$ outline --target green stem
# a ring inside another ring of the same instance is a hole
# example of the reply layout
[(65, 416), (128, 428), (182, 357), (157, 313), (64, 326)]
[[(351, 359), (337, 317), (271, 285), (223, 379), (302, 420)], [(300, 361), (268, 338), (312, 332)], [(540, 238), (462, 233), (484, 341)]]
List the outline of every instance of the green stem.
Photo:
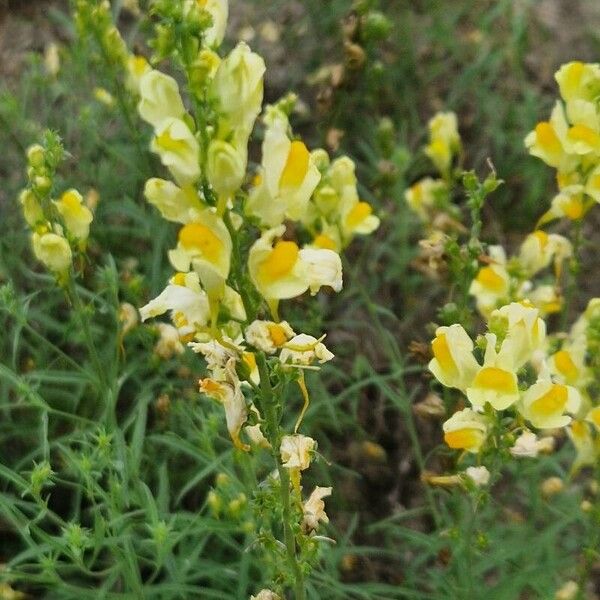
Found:
[(271, 385), (268, 366), (264, 353), (260, 352), (255, 355), (260, 376), (261, 396), (261, 408), (266, 421), (266, 433), (273, 450), (273, 457), (276, 462), (280, 481), (280, 498), (283, 516), (283, 524), (284, 541), (288, 564), (294, 576), (294, 588), (295, 600), (305, 600), (305, 591), (303, 574), (298, 560), (296, 543), (291, 523), (292, 518), (290, 496), (290, 478), (287, 470), (280, 462), (280, 449), (282, 434), (279, 422), (280, 421), (277, 408), (277, 399)]

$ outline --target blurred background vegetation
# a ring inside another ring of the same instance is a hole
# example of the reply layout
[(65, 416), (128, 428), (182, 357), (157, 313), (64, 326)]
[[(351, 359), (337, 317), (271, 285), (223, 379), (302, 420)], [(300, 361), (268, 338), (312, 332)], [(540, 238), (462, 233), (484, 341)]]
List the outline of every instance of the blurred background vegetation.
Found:
[[(300, 96), (294, 124), (312, 146), (347, 153), (357, 161), (364, 198), (377, 206), (383, 223), (376, 236), (355, 244), (344, 274), (347, 288), (341, 298), (325, 297), (306, 320), (306, 330), (325, 330), (338, 359), (311, 382), (313, 399), (306, 423), (329, 465), (314, 475), (322, 485), (329, 477), (336, 491), (329, 505), (332, 538), (337, 540), (312, 580), (311, 598), (495, 598), (551, 598), (562, 581), (579, 575), (578, 552), (589, 543), (590, 526), (578, 507), (586, 490), (577, 485), (548, 500), (538, 486), (548, 475), (566, 476), (560, 454), (529, 464), (515, 463), (507, 480), (476, 502), (457, 491), (429, 490), (419, 481), (422, 471), (452, 468), (451, 456), (440, 447), (440, 422), (421, 418), (413, 409), (430, 391), (419, 349), (431, 334), (425, 326), (445, 300), (443, 287), (424, 277), (415, 262), (421, 227), (404, 205), (403, 190), (431, 168), (420, 151), (428, 118), (438, 109), (456, 110), (465, 147), (464, 164), (484, 176), (491, 162), (504, 183), (485, 208), (485, 239), (514, 246), (548, 207), (554, 185), (548, 168), (525, 152), (522, 139), (549, 110), (557, 92), (552, 75), (563, 61), (594, 61), (600, 54), (600, 4), (593, 0), (303, 0), (230, 0), (229, 47), (241, 37), (266, 58), (266, 100), (270, 102), (292, 89)], [(60, 296), (33, 261), (16, 197), (24, 182), (24, 150), (48, 128), (58, 131), (71, 155), (60, 174), (64, 184), (99, 196), (90, 252), (104, 267), (89, 274), (90, 304), (98, 315), (94, 333), (100, 340), (112, 326), (108, 309), (113, 297), (139, 306), (159, 292), (169, 270), (163, 258), (175, 236), (142, 201), (143, 181), (159, 167), (146, 149), (149, 137), (134, 115), (99, 101), (94, 88), (103, 87), (118, 99), (119, 85), (92, 50), (76, 40), (66, 1), (3, 1), (0, 12), (0, 283), (12, 282), (13, 290), (2, 297), (0, 354), (0, 563), (10, 564), (14, 586), (38, 597), (92, 597), (89, 574), (71, 574), (78, 558), (67, 550), (74, 534), (63, 533), (66, 521), (84, 520), (71, 482), (85, 478), (85, 459), (99, 460), (97, 424), (71, 420), (68, 413), (93, 420), (94, 410), (88, 388), (54, 348), (76, 357), (81, 353), (81, 332)], [(194, 385), (202, 366), (195, 355), (162, 363), (151, 361), (152, 334), (143, 329), (126, 346), (128, 372), (119, 397), (122, 414), (121, 455), (107, 457), (100, 479), (107, 501), (117, 481), (131, 515), (112, 525), (113, 541), (102, 550), (118, 557), (117, 580), (142, 595), (124, 596), (110, 574), (102, 583), (103, 597), (247, 598), (262, 580), (245, 549), (251, 538), (238, 514), (239, 524), (212, 516), (206, 505), (207, 493), (217, 485), (216, 473), (240, 470), (221, 428), (220, 409), (199, 398)], [(50, 509), (64, 520), (43, 530), (65, 541), (65, 559), (48, 539), (41, 551), (27, 545), (39, 507), (26, 492), (32, 466), (49, 455), (59, 476)], [(115, 17), (131, 49), (147, 54), (144, 37), (150, 26), (122, 2), (114, 1)], [(166, 523), (169, 559), (161, 563), (146, 546), (160, 534)], [(591, 259), (582, 280), (588, 293), (599, 291)], [(59, 72), (48, 72), (50, 44), (58, 44)]]

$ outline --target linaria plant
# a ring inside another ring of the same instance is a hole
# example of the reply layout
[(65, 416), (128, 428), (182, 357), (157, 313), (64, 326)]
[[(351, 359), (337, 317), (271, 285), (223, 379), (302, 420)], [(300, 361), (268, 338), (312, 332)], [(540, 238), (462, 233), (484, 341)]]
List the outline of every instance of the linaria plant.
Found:
[[(310, 401), (306, 377), (335, 356), (324, 344), (325, 334), (310, 335), (286, 320), (287, 302), (305, 294), (316, 295), (323, 287), (338, 293), (342, 288), (341, 253), (356, 235), (368, 235), (380, 225), (369, 204), (359, 199), (354, 163), (345, 155), (332, 160), (324, 149), (311, 150), (293, 133), (289, 120), (296, 99), (291, 94), (263, 108), (264, 60), (241, 41), (227, 54), (219, 52), (227, 21), (227, 0), (205, 2), (156, 0), (150, 10), (155, 32), (150, 60), (130, 53), (111, 20), (109, 3), (75, 2), (76, 23), (81, 37), (94, 40), (112, 74), (123, 83), (115, 89), (119, 106), (139, 145), (137, 130), (147, 124), (151, 131), (150, 150), (163, 164), (144, 184), (144, 197), (164, 218), (164, 227), (177, 227), (177, 241), (165, 257), (173, 271), (162, 292), (138, 310), (143, 323), (167, 315), (170, 321), (155, 321), (159, 339), (154, 350), (157, 357), (168, 358), (186, 351), (203, 356), (207, 371), (199, 374), (198, 391), (207, 401), (221, 404), (226, 427), (243, 469), (255, 479), (243, 494), (229, 490), (228, 476), (222, 475), (207, 500), (209, 508), (219, 516), (228, 497), (228, 515), (242, 515), (249, 493), (255, 533), (248, 546), (262, 548), (268, 589), (257, 592), (256, 598), (280, 598), (290, 590), (297, 600), (305, 598), (305, 580), (318, 558), (320, 545), (333, 543), (318, 532), (327, 519), (324, 499), (332, 494), (332, 487), (304, 488), (302, 476), (317, 455), (317, 442), (301, 429)], [(32, 228), (33, 252), (57, 278), (77, 308), (78, 297), (73, 291), (73, 265), (81, 263), (92, 214), (76, 190), (66, 190), (57, 201), (51, 201), (51, 180), (61, 146), (51, 134), (44, 145), (28, 149), (30, 185), (21, 195), (25, 218)], [(108, 385), (102, 364), (94, 353), (98, 377), (108, 395), (105, 419), (117, 420), (115, 390)], [(259, 115), (263, 137), (260, 165), (249, 166), (249, 144)], [(70, 523), (65, 534), (82, 555), (90, 532)], [(137, 317), (130, 304), (120, 306), (121, 337), (135, 324)], [(168, 536), (169, 524), (155, 523), (154, 536)], [(182, 75), (183, 93), (176, 79), (165, 72), (169, 65)], [(107, 91), (95, 93), (101, 102), (112, 102)], [(136, 107), (140, 122), (132, 122), (131, 106)]]

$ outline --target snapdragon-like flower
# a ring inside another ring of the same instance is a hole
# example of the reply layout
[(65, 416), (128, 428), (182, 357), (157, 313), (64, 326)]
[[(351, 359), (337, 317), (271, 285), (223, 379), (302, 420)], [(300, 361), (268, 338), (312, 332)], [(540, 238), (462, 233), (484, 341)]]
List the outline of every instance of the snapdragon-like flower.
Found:
[(539, 453), (551, 452), (554, 448), (554, 438), (550, 437), (545, 437), (541, 439), (538, 439), (537, 435), (530, 431), (524, 430), (516, 440), (514, 444), (509, 450), (512, 456), (517, 457), (537, 457)]
[(229, 274), (231, 259), (232, 242), (230, 234), (225, 224), (214, 212), (212, 208), (207, 208), (197, 215), (194, 221), (188, 223), (179, 231), (177, 247), (169, 252), (169, 257), (172, 264), (177, 270), (185, 272), (192, 268), (197, 272), (204, 288), (210, 296), (221, 297), (224, 290), (224, 284)]
[(417, 214), (423, 222), (427, 222), (431, 219), (436, 207), (444, 205), (448, 200), (448, 187), (445, 181), (441, 179), (434, 179), (430, 177), (425, 177), (412, 185), (405, 193), (405, 197), (407, 204), (411, 210)]
[(330, 496), (332, 492), (332, 487), (321, 487), (317, 486), (303, 505), (303, 511), (304, 515), (303, 520), (303, 525), (306, 530), (311, 531), (317, 530), (319, 522), (328, 523), (329, 519), (325, 511), (325, 505), (323, 498)]
[(572, 387), (552, 382), (548, 374), (542, 374), (538, 381), (525, 392), (518, 408), (520, 413), (535, 427), (541, 429), (549, 429), (563, 427), (571, 422), (571, 417), (565, 413), (575, 414), (580, 407), (581, 399), (576, 389)]
[(541, 270), (546, 268), (554, 258), (556, 272), (560, 273), (562, 262), (572, 254), (572, 246), (568, 239), (558, 234), (548, 234), (542, 230), (537, 230), (527, 236), (521, 245), (518, 257), (520, 263), (527, 272), (528, 276), (532, 276)]
[(290, 139), (287, 132), (289, 125), (286, 115), (280, 114), (271, 120), (266, 132), (262, 148), (262, 168), (256, 189), (251, 193), (246, 206), (247, 214), (258, 217), (265, 226), (274, 227), (282, 223), (284, 219), (301, 220), (305, 217), (311, 197), (322, 176), (303, 141)]
[(313, 453), (316, 448), (316, 441), (309, 437), (301, 434), (283, 435), (280, 447), (280, 452), (282, 464), (285, 468), (291, 469), (306, 470), (310, 465)]
[(472, 282), (469, 290), (469, 294), (475, 296), (478, 310), (485, 316), (489, 316), (492, 311), (509, 299), (510, 283), (510, 278), (506, 268), (506, 257), (503, 248), (499, 246), (491, 246), (489, 251), (491, 262), (481, 268)]
[(225, 59), (221, 61), (214, 77), (212, 85), (212, 91), (219, 103), (219, 109), (225, 121), (222, 127), (237, 131), (237, 136), (247, 139), (261, 108), (263, 96), (263, 78), (265, 71), (265, 64), (263, 58), (251, 51), (247, 44), (240, 42)]
[(138, 104), (138, 111), (141, 117), (156, 129), (160, 128), (161, 124), (167, 119), (181, 120), (185, 113), (185, 108), (179, 92), (178, 84), (173, 78), (157, 70), (147, 68), (139, 80), (139, 86), (140, 100)]
[(186, 224), (198, 218), (199, 214), (205, 207), (200, 200), (196, 191), (192, 186), (186, 186), (182, 188), (170, 181), (158, 178), (151, 178), (145, 182), (144, 194), (149, 203), (156, 207), (164, 218), (170, 221)]
[(473, 342), (461, 325), (455, 324), (448, 327), (441, 327), (436, 330), (436, 336), (431, 345), (434, 357), (429, 364), (429, 369), (440, 383), (448, 387), (456, 388), (464, 391), (471, 384), (476, 373), (479, 369), (479, 365), (473, 355)]
[(488, 429), (488, 419), (481, 414), (471, 409), (464, 409), (455, 413), (443, 424), (444, 438), (445, 443), (451, 448), (456, 449), (462, 449), (472, 453), (478, 453), (487, 437)]
[(89, 209), (83, 202), (83, 198), (77, 190), (71, 189), (62, 194), (59, 200), (53, 202), (64, 221), (68, 233), (81, 242), (85, 242), (89, 235), (90, 225), (93, 219), (92, 213)]
[(156, 328), (159, 334), (159, 338), (154, 347), (154, 353), (164, 360), (168, 360), (175, 356), (184, 352), (184, 347), (181, 342), (179, 332), (177, 328), (166, 323), (158, 322)]
[(247, 343), (257, 349), (269, 354), (273, 354), (283, 347), (288, 341), (296, 335), (287, 321), (282, 321), (278, 323), (271, 321), (254, 320), (245, 330), (244, 335)]
[(217, 380), (209, 378), (201, 379), (199, 383), (200, 391), (206, 395), (218, 401), (223, 405), (225, 412), (228, 431), (235, 446), (242, 450), (247, 451), (251, 448), (240, 440), (240, 434), (242, 427), (247, 420), (248, 414), (246, 403), (241, 387), (241, 383), (236, 373), (235, 367), (236, 359), (232, 357), (227, 360), (224, 369), (224, 380)]
[(467, 397), (473, 406), (482, 407), (488, 402), (495, 410), (504, 410), (519, 400), (519, 391), (512, 345), (502, 345), (500, 351), (496, 351), (496, 343), (497, 339), (495, 334), (489, 333), (484, 337), (487, 341), (483, 366), (479, 368), (472, 382), (466, 391)]
[(71, 248), (67, 240), (60, 233), (46, 232), (38, 233), (37, 231), (32, 234), (32, 244), (34, 255), (52, 272), (59, 275), (66, 273), (69, 269), (72, 263), (72, 253)]
[(291, 298), (302, 294), (309, 289), (313, 295), (323, 286), (328, 286), (339, 292), (342, 286), (342, 268), (340, 256), (332, 250), (307, 248), (300, 249), (295, 242), (279, 239), (285, 231), (285, 226), (281, 225), (264, 233), (253, 245), (250, 250), (248, 262), (250, 275), (256, 288), (267, 301)]
[(576, 472), (582, 467), (589, 465), (596, 465), (598, 454), (598, 445), (594, 440), (587, 422), (578, 420), (573, 420), (567, 429), (567, 433), (577, 453), (575, 460), (572, 467), (572, 471)]
[(182, 186), (193, 183), (200, 177), (199, 154), (199, 147), (198, 142), (186, 123), (178, 118), (169, 117), (161, 121), (155, 131), (155, 136), (151, 142), (151, 150), (158, 155), (163, 165), (167, 167), (177, 182)]
[(280, 354), (280, 359), (281, 363), (296, 366), (308, 366), (315, 362), (322, 364), (333, 359), (334, 355), (325, 346), (321, 341), (324, 336), (318, 339), (306, 334), (298, 334), (284, 344)]
[(440, 112), (433, 116), (428, 123), (430, 138), (430, 143), (426, 146), (425, 151), (436, 167), (442, 173), (447, 173), (451, 166), (453, 157), (460, 149), (460, 136), (458, 132), (457, 118), (455, 114), (451, 112)]

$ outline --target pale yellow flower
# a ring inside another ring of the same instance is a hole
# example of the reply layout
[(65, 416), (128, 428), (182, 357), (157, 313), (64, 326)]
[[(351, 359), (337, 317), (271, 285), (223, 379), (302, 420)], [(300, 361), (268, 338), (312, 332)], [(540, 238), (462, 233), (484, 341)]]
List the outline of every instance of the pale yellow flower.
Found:
[(426, 177), (413, 184), (405, 193), (405, 199), (409, 208), (419, 216), (425, 222), (429, 220), (435, 207), (442, 204), (448, 198), (448, 190), (447, 185), (442, 179), (434, 179), (430, 177)]
[(310, 437), (300, 434), (284, 435), (280, 446), (280, 452), (282, 464), (285, 468), (304, 470), (310, 466), (312, 455), (316, 447), (316, 441)]
[(434, 357), (429, 364), (429, 369), (440, 383), (446, 386), (464, 390), (471, 384), (476, 373), (479, 369), (479, 365), (473, 355), (473, 342), (461, 325), (455, 324), (448, 327), (441, 327), (436, 330), (436, 336), (431, 344)]
[(287, 342), (296, 335), (287, 321), (283, 321), (279, 322), (255, 320), (246, 328), (244, 335), (246, 340), (251, 346), (268, 354), (273, 354), (277, 351)]
[(138, 55), (129, 55), (126, 66), (127, 74), (126, 84), (130, 91), (138, 95), (140, 94), (140, 89), (142, 77), (152, 70), (152, 68), (145, 57)]
[(259, 218), (262, 224), (271, 227), (279, 225), (284, 219), (301, 220), (305, 218), (310, 199), (321, 178), (320, 173), (304, 143), (298, 140), (291, 141), (287, 133), (288, 124), (286, 119), (275, 119), (267, 128), (262, 148), (262, 172), (257, 192), (251, 194), (246, 205), (246, 210), (249, 215)]
[(564, 427), (570, 423), (572, 419), (567, 413), (576, 413), (581, 403), (581, 398), (578, 391), (573, 387), (551, 382), (550, 377), (543, 376), (525, 392), (518, 408), (520, 413), (535, 427), (541, 429), (548, 429)]
[(311, 531), (317, 530), (319, 522), (328, 523), (329, 519), (325, 511), (325, 505), (323, 498), (330, 496), (332, 492), (332, 487), (322, 487), (316, 486), (315, 488), (307, 500), (303, 503), (303, 525), (306, 530)]
[(249, 251), (249, 269), (252, 280), (258, 290), (265, 299), (272, 300), (291, 298), (300, 295), (310, 288), (312, 294), (316, 293), (321, 286), (331, 286), (336, 292), (342, 288), (342, 273), (341, 260), (338, 254), (332, 250), (308, 248), (300, 249), (294, 241), (275, 240), (284, 233), (286, 227), (282, 226), (266, 231), (254, 244)]
[(175, 325), (180, 329), (180, 333), (191, 333), (197, 328), (205, 327), (210, 319), (210, 309), (207, 295), (200, 287), (197, 273), (189, 273), (180, 273), (173, 277), (170, 284), (165, 288), (162, 293), (140, 309), (140, 314), (142, 321), (161, 315), (168, 311)]
[(151, 143), (151, 150), (158, 154), (163, 165), (167, 167), (180, 186), (184, 186), (195, 182), (200, 177), (199, 152), (199, 143), (184, 121), (176, 118), (166, 118), (160, 122), (156, 129), (156, 134)]
[(92, 213), (83, 202), (83, 198), (79, 192), (74, 189), (70, 189), (62, 194), (59, 200), (53, 202), (64, 221), (68, 233), (78, 240), (85, 241), (89, 235), (89, 226), (93, 219)]
[(496, 410), (503, 410), (516, 403), (519, 398), (518, 382), (513, 359), (511, 348), (503, 346), (500, 352), (496, 352), (496, 338), (494, 334), (488, 333), (485, 337), (487, 342), (483, 366), (479, 368), (471, 384), (466, 391), (467, 397), (474, 407), (483, 407), (487, 402)]
[(510, 288), (510, 278), (505, 266), (506, 260), (504, 250), (499, 246), (491, 246), (489, 249), (490, 257), (494, 262), (481, 268), (472, 282), (469, 289), (469, 294), (475, 296), (477, 307), (481, 314), (488, 317), (494, 309), (508, 300)]
[(138, 68), (145, 71), (139, 78), (139, 86), (140, 100), (138, 104), (138, 111), (141, 117), (157, 130), (166, 119), (182, 119), (185, 113), (185, 108), (179, 92), (178, 84), (173, 78), (155, 69), (145, 69), (138, 64)]
[(443, 424), (444, 438), (445, 443), (451, 448), (456, 449), (462, 449), (472, 453), (478, 453), (486, 439), (488, 430), (488, 421), (483, 415), (471, 409), (464, 409), (455, 413)]
[(28, 189), (23, 189), (19, 195), (19, 201), (22, 207), (25, 220), (30, 227), (34, 228), (45, 221), (45, 218), (43, 210), (37, 198), (32, 190)]
[(566, 102), (579, 99), (588, 100), (594, 100), (600, 93), (600, 65), (593, 63), (584, 63), (577, 61), (562, 65), (555, 75), (555, 79), (559, 85), (561, 95)]
[(574, 420), (567, 428), (567, 433), (577, 452), (575, 460), (572, 468), (575, 472), (583, 466), (591, 465), (595, 465), (597, 460), (598, 449), (591, 434), (588, 424), (582, 421)]
[(280, 596), (276, 594), (276, 593), (272, 591), (267, 589), (262, 589), (256, 596), (252, 595), (249, 600), (281, 600)]
[(319, 339), (317, 339), (307, 334), (297, 334), (288, 341), (284, 343), (280, 355), (280, 361), (284, 364), (290, 364), (296, 366), (307, 366), (316, 361), (322, 364), (331, 360), (335, 357), (321, 341), (324, 336)]
[(430, 138), (430, 143), (425, 147), (425, 152), (429, 157), (437, 168), (442, 173), (446, 173), (451, 165), (453, 157), (460, 149), (460, 137), (458, 131), (457, 118), (455, 114), (451, 112), (440, 112), (433, 116), (428, 123)]
[(224, 283), (229, 274), (232, 244), (231, 236), (225, 224), (211, 209), (207, 208), (200, 213), (195, 220), (183, 226), (178, 235), (178, 246), (169, 252), (170, 261), (177, 270), (185, 272), (189, 270), (190, 266), (197, 272), (204, 287), (210, 296), (214, 293), (222, 296), (224, 289)]
[(68, 271), (72, 263), (72, 252), (68, 242), (64, 237), (58, 234), (49, 232), (43, 233), (34, 232), (32, 235), (32, 243), (34, 255), (51, 271), (58, 274), (62, 274)]
[(224, 408), (226, 417), (227, 428), (234, 445), (238, 448), (245, 451), (250, 450), (249, 446), (243, 443), (240, 438), (240, 434), (242, 427), (246, 421), (248, 416), (246, 401), (242, 392), (241, 385), (235, 369), (236, 358), (230, 358), (227, 362), (224, 369), (224, 381), (207, 378), (200, 380), (200, 392), (216, 400), (222, 404)]
[(208, 148), (206, 169), (209, 182), (215, 191), (220, 195), (230, 196), (240, 188), (246, 173), (247, 159), (247, 150), (245, 145), (235, 145), (225, 141), (219, 140), (212, 140)]
[(219, 65), (213, 81), (213, 93), (219, 102), (219, 108), (225, 120), (227, 128), (238, 131), (241, 138), (247, 138), (251, 131), (261, 108), (263, 96), (263, 78), (265, 70), (264, 60), (257, 54), (253, 53), (245, 43), (240, 42)]
[(527, 272), (528, 276), (532, 276), (549, 265), (554, 257), (555, 262), (555, 271), (560, 272), (560, 264), (572, 254), (572, 247), (570, 241), (562, 235), (556, 234), (548, 234), (542, 230), (537, 230), (527, 236), (521, 245), (518, 257), (521, 264)]
[(194, 221), (205, 207), (200, 200), (196, 191), (192, 186), (186, 186), (182, 188), (170, 181), (158, 178), (152, 178), (147, 180), (144, 188), (144, 194), (149, 203), (156, 207), (160, 212), (163, 217), (167, 220), (184, 224)]

